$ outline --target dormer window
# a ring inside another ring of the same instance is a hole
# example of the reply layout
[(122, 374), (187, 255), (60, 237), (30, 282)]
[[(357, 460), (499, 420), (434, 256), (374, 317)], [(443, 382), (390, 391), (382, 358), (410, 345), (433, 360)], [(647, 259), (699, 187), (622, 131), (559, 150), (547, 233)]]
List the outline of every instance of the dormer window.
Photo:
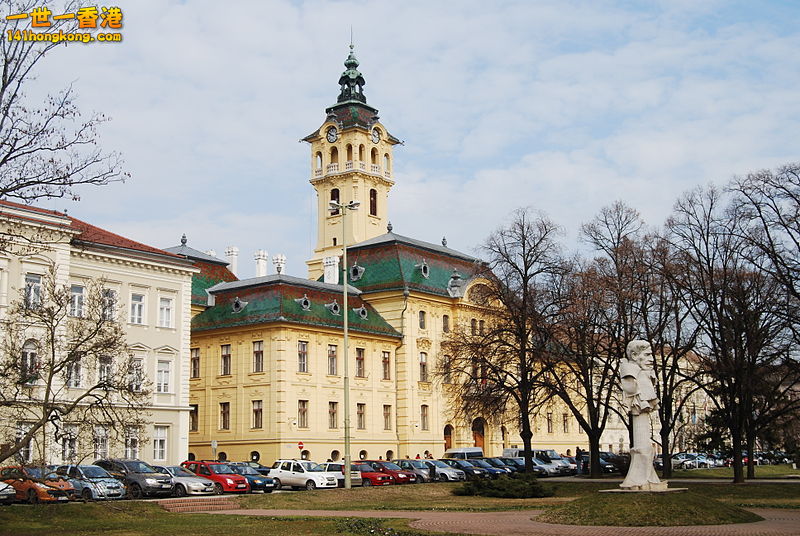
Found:
[(294, 301), (299, 304), (304, 311), (306, 311), (310, 310), (311, 304), (310, 300), (309, 299), (306, 294), (301, 298), (295, 299)]
[(365, 319), (367, 319), (368, 315), (368, 312), (365, 306), (362, 305), (360, 308), (354, 308), (353, 311), (357, 314), (358, 314), (360, 318)]
[(350, 281), (356, 281), (360, 280), (364, 273), (366, 269), (362, 266), (358, 266), (357, 261), (350, 269)]
[(335, 299), (332, 303), (329, 303), (324, 305), (326, 309), (328, 309), (330, 313), (337, 316), (340, 315), (341, 309), (339, 305)]
[(240, 300), (240, 298), (236, 296), (232, 304), (232, 310), (234, 313), (238, 313), (242, 311), (246, 306), (248, 302)]
[(415, 268), (418, 268), (423, 277), (427, 279), (429, 276), (429, 268), (425, 259), (423, 259), (422, 262), (415, 265)]

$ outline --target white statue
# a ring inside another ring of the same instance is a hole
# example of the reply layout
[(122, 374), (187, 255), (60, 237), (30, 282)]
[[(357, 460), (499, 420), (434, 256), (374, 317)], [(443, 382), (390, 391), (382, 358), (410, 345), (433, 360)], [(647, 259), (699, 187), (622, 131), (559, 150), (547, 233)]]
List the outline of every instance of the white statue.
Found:
[(626, 347), (627, 359), (621, 360), (619, 370), (625, 408), (632, 413), (633, 444), (630, 450), (631, 462), (626, 478), (619, 486), (624, 490), (654, 491), (666, 489), (666, 482), (660, 482), (653, 466), (655, 452), (651, 440), (651, 424), (650, 413), (658, 408), (658, 398), (654, 387), (655, 375), (652, 367), (653, 357), (650, 342), (642, 340), (632, 340)]

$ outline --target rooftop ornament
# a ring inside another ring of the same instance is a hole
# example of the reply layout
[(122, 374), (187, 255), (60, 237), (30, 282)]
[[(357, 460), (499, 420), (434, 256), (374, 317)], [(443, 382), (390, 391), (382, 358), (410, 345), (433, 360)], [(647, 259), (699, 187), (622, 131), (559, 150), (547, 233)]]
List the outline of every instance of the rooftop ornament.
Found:
[(358, 101), (366, 104), (366, 99), (363, 92), (363, 87), (365, 83), (364, 77), (358, 70), (359, 63), (354, 54), (354, 47), (352, 43), (350, 45), (350, 52), (344, 63), (346, 69), (339, 78), (340, 94), (336, 101), (340, 103), (350, 101)]

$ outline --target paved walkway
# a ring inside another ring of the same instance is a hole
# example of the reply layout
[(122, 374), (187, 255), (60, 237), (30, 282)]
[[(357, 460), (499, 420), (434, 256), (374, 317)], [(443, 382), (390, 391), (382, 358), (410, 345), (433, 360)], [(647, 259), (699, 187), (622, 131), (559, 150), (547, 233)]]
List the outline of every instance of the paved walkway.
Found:
[(531, 520), (542, 510), (533, 510), (506, 512), (440, 512), (418, 511), (338, 511), (316, 510), (243, 509), (208, 512), (218, 514), (263, 516), (299, 516), (397, 518), (412, 519), (410, 527), (423, 530), (469, 534), (508, 536), (723, 536), (800, 536), (800, 510), (749, 509), (766, 519), (760, 522), (743, 524), (676, 527), (598, 527), (546, 524)]

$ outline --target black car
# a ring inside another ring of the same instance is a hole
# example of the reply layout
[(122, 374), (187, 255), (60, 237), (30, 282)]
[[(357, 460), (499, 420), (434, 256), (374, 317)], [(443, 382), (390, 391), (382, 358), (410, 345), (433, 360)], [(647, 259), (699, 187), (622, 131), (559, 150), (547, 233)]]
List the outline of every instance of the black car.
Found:
[(482, 478), (491, 478), (491, 476), (487, 470), (472, 463), (472, 460), (449, 458), (439, 460), (446, 464), (457, 469), (464, 471), (467, 480), (472, 480)]
[(510, 465), (498, 458), (484, 457), (486, 458), (479, 458), (495, 468), (500, 469), (504, 471), (508, 474), (511, 473), (515, 473), (519, 471), (516, 465)]
[[(525, 471), (525, 463), (524, 459), (520, 458), (514, 458), (502, 457), (498, 458), (507, 465), (512, 467), (516, 467), (518, 472), (522, 472)], [(547, 470), (535, 464), (535, 461), (532, 470), (533, 474), (534, 474), (538, 477), (547, 477)]]
[(251, 491), (262, 491), (266, 493), (271, 493), (275, 488), (275, 483), (273, 478), (264, 475), (254, 468), (247, 462), (228, 462), (227, 464), (237, 473), (245, 477), (248, 481)]
[(145, 462), (135, 459), (109, 459), (96, 460), (93, 465), (98, 465), (107, 471), (113, 476), (124, 483), (129, 497), (135, 499), (152, 496), (166, 497), (172, 495), (173, 479), (169, 474), (161, 473)]
[[(617, 468), (611, 463), (606, 460), (602, 457), (600, 457), (599, 461), (601, 468), (601, 472), (604, 474), (608, 474), (616, 472)], [(589, 456), (590, 455), (586, 454), (581, 456), (582, 466), (582, 474), (590, 474), (590, 463)]]

